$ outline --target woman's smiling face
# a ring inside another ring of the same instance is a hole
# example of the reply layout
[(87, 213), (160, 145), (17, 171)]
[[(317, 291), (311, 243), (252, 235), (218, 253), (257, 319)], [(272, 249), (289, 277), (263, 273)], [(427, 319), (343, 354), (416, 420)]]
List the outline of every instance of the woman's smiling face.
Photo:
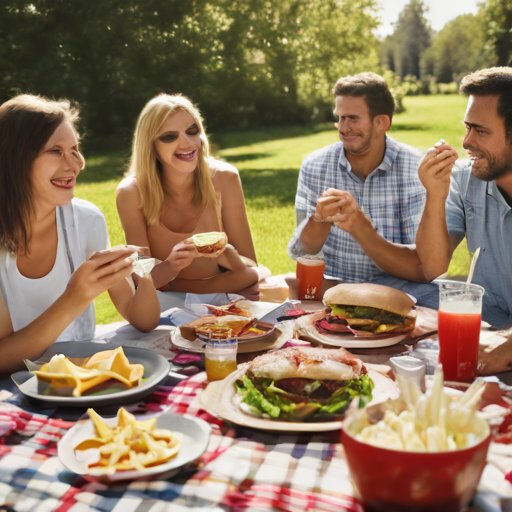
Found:
[(155, 148), (158, 159), (162, 164), (164, 170), (167, 168), (178, 172), (187, 174), (192, 172), (196, 169), (198, 162), (198, 153), (201, 146), (200, 130), (198, 125), (192, 115), (183, 110), (181, 110), (167, 118), (158, 133), (155, 142)]
[(78, 150), (78, 143), (77, 136), (73, 128), (68, 122), (64, 121), (59, 125), (32, 164), (31, 176), (34, 200), (36, 204), (47, 203), (50, 207), (60, 206), (68, 203), (73, 198), (77, 175), (84, 168), (85, 162)]

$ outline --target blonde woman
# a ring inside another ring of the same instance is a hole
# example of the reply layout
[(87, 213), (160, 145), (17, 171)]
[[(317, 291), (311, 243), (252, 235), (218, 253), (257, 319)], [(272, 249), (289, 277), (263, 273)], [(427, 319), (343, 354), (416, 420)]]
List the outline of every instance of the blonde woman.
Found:
[[(209, 156), (209, 147), (199, 112), (187, 98), (181, 95), (162, 94), (150, 100), (140, 115), (134, 136), (131, 165), (128, 175), (117, 188), (117, 207), (127, 243), (150, 247), (151, 256), (163, 261), (152, 272), (154, 284), (159, 290), (195, 293), (238, 292), (254, 300), (258, 298), (257, 282), (269, 272), (256, 266), (256, 257), (246, 213), (244, 198), (238, 171), (232, 166)], [(210, 259), (200, 257), (190, 239), (192, 235), (211, 231), (226, 231), (230, 246), (218, 258)]]

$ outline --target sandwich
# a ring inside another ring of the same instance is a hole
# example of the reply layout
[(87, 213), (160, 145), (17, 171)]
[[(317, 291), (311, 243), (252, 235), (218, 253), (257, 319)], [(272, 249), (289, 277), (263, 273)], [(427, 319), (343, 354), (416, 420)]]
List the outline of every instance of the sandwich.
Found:
[(359, 407), (366, 405), (372, 397), (373, 382), (367, 374), (367, 370), (362, 361), (343, 349), (328, 349), (313, 347), (292, 347), (273, 352), (269, 352), (257, 357), (249, 364), (245, 373), (235, 384), (240, 408), (245, 412), (255, 416), (287, 421), (323, 421), (341, 418), (354, 398), (359, 396)]
[(356, 284), (348, 284), (344, 283), (328, 289), (324, 295), (324, 304), (328, 307), (325, 313), (313, 323), (322, 334), (335, 334), (349, 332), (357, 336), (371, 336), (396, 334), (409, 332), (414, 329), (416, 320), (415, 304), (412, 298), (404, 292), (390, 287), (368, 283)]
[(198, 337), (209, 338), (219, 340), (224, 340), (241, 336), (250, 330), (255, 321), (255, 318), (235, 315), (230, 315), (218, 316), (210, 315), (201, 317), (181, 326), (180, 329), (181, 335), (186, 339), (193, 341)]
[(207, 233), (200, 233), (192, 236), (192, 240), (198, 252), (204, 257), (213, 258), (217, 257), (225, 250), (228, 241), (226, 233), (222, 232), (211, 232)]

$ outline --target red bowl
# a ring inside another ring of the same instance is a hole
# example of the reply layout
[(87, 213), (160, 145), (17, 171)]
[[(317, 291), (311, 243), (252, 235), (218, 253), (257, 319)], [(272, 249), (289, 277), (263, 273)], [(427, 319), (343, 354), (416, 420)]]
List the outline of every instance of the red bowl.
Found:
[(356, 497), (361, 500), (366, 511), (390, 512), (413, 511), (459, 512), (467, 506), (474, 493), (486, 463), (486, 457), (491, 438), (490, 434), (478, 444), (469, 448), (452, 451), (436, 453), (407, 452), (382, 448), (361, 442), (355, 439), (347, 430), (354, 417), (345, 419), (342, 430), (341, 441), (344, 447), (347, 461)]

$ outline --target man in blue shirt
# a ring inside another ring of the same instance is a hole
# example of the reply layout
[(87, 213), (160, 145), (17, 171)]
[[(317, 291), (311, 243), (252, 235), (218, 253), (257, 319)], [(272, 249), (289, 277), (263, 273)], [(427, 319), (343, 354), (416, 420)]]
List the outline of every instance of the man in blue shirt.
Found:
[[(434, 285), (420, 285), (411, 281), (425, 281), (424, 275), (416, 265), (406, 265), (403, 272), (394, 273), (396, 277), (388, 275), (391, 270), (395, 271), (395, 252), (402, 258), (416, 258), (407, 245), (413, 245), (425, 202), (425, 190), (418, 177), (417, 171), (421, 156), (418, 150), (385, 136), (391, 125), (395, 106), (393, 97), (384, 79), (372, 72), (340, 78), (333, 90), (336, 101), (335, 115), (338, 119), (339, 142), (316, 151), (304, 159), (299, 176), (296, 198), (297, 227), (287, 249), (292, 259), (305, 254), (316, 254), (322, 251), (326, 263), (325, 276), (347, 282), (360, 282), (371, 281), (401, 288), (416, 296), (422, 305), (422, 293), (429, 294)], [(391, 254), (389, 260), (382, 259), (377, 265), (366, 253), (367, 238), (372, 240), (375, 250)]]
[[(470, 167), (454, 172), (450, 180), (451, 170), (457, 156), (453, 148), (443, 141), (428, 150), (418, 170), (419, 176), (427, 191), (427, 199), (416, 239), (416, 249), (410, 251), (409, 258), (401, 258), (400, 253), (395, 252), (395, 269), (390, 269), (391, 274), (402, 274), (406, 266), (411, 273), (420, 270), (428, 281), (446, 272), (455, 249), (465, 236), (471, 253), (480, 247), (481, 251), (476, 267), (473, 282), (484, 287), (482, 318), (497, 328), (504, 329), (512, 326), (512, 67), (500, 67), (480, 70), (467, 76), (461, 81), (460, 91), (469, 98), (464, 120), (466, 130), (463, 145), (471, 158)], [(480, 371), (487, 374), (512, 369), (512, 336), (508, 341), (489, 352), (481, 354)], [(366, 248), (369, 255), (380, 266), (392, 256), (391, 251), (377, 252), (370, 242)], [(353, 213), (349, 212), (343, 217), (354, 218)], [(434, 293), (431, 299), (438, 299), (438, 294)]]

